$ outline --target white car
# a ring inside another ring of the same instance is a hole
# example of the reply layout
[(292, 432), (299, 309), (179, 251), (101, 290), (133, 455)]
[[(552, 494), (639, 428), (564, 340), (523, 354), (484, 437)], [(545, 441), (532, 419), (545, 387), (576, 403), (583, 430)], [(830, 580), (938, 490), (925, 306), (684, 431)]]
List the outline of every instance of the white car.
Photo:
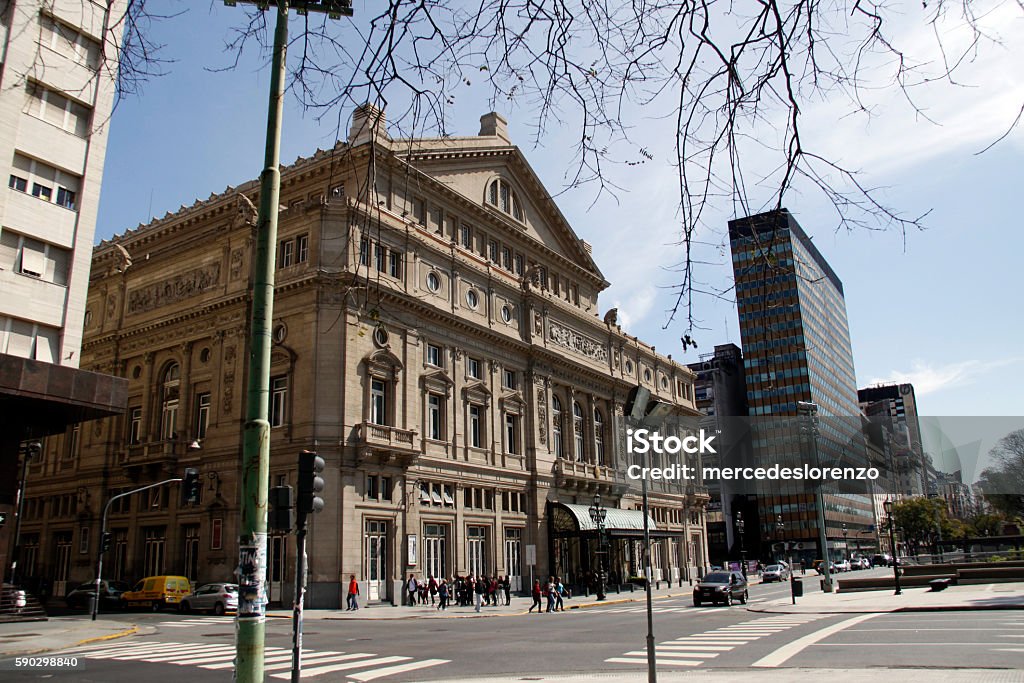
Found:
[(218, 616), (230, 611), (236, 611), (238, 606), (238, 584), (224, 583), (213, 583), (204, 585), (196, 589), (194, 593), (183, 600), (181, 604), (181, 610), (185, 612), (200, 611), (211, 611)]
[(767, 583), (777, 581), (786, 581), (789, 577), (789, 570), (785, 565), (779, 564), (773, 564), (766, 567), (762, 572), (761, 579), (763, 583)]
[(834, 561), (833, 565), (836, 571), (843, 572), (847, 572), (851, 571), (851, 565), (849, 561), (845, 559)]

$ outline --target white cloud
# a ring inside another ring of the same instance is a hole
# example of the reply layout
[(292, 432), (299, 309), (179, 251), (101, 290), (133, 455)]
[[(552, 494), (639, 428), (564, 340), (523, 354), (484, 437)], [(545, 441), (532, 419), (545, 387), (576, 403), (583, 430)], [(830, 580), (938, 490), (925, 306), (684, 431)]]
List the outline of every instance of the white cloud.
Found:
[(934, 364), (919, 359), (912, 361), (912, 369), (908, 371), (892, 370), (887, 377), (873, 378), (868, 384), (912, 383), (915, 389), (915, 393), (919, 396), (959, 387), (971, 383), (980, 376), (999, 368), (1019, 363), (1024, 359), (1018, 357), (985, 361), (973, 359), (942, 364)]

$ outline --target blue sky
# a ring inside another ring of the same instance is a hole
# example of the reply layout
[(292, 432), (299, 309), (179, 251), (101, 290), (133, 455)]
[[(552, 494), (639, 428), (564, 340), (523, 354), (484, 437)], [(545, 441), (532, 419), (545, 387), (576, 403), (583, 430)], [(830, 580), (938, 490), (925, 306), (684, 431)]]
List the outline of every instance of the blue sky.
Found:
[[(880, 189), (887, 201), (912, 216), (930, 210), (925, 231), (909, 233), (836, 231), (834, 216), (818, 195), (798, 190), (785, 202), (844, 283), (858, 382), (909, 381), (915, 383), (921, 412), (930, 415), (1024, 415), (1024, 323), (1019, 298), (1024, 238), (1018, 208), (1024, 135), (1019, 129), (987, 153), (975, 154), (1004, 131), (1024, 100), (1024, 74), (1009, 50), (994, 46), (980, 54), (955, 85), (938, 84), (922, 93), (919, 102), (928, 118), (916, 113), (894, 94), (880, 89), (866, 93), (874, 118), (850, 117), (832, 101), (806, 107), (804, 139), (862, 172), (861, 182)], [(268, 81), (266, 60), (252, 52), (233, 71), (214, 72), (232, 60), (223, 49), (231, 28), (243, 20), (241, 11), (215, 3), (155, 24), (156, 37), (173, 63), (140, 94), (122, 102), (112, 118), (97, 233), (97, 242), (259, 175), (262, 161)], [(595, 258), (612, 286), (601, 298), (600, 313), (616, 305), (627, 330), (687, 363), (721, 342), (740, 343), (734, 302), (709, 296), (697, 297), (694, 310), (702, 328), (691, 332), (701, 347), (684, 353), (678, 340), (687, 330), (683, 322), (665, 326), (680, 252), (671, 247), (678, 235), (676, 176), (669, 159), (658, 154), (672, 134), (663, 121), (637, 119), (656, 158), (645, 165), (611, 170), (622, 190), (617, 197), (596, 197), (593, 186), (559, 192), (565, 187), (575, 134), (570, 125), (553, 128), (534, 148), (529, 109), (502, 110), (510, 120), (510, 132), (579, 234), (594, 245)], [(710, 207), (700, 257), (713, 263), (701, 267), (696, 276), (711, 289), (728, 289), (732, 278), (725, 230), (731, 206)], [(337, 120), (320, 125), (289, 100), (285, 116), (282, 162), (334, 144)], [(476, 134), (479, 116), (488, 110), (485, 91), (474, 83), (451, 111), (454, 134)], [(1013, 12), (989, 16), (992, 29), (1007, 45), (1024, 44), (1024, 20)], [(901, 36), (911, 46), (927, 46), (928, 30), (910, 22)]]

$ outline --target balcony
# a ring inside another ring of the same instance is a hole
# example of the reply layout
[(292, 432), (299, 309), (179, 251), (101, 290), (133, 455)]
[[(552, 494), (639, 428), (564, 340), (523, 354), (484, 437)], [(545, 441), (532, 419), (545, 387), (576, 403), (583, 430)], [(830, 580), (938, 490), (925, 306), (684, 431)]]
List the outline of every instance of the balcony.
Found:
[(135, 479), (145, 472), (150, 475), (156, 475), (160, 473), (171, 474), (175, 472), (178, 459), (185, 451), (185, 444), (176, 440), (166, 440), (128, 446), (122, 453), (120, 464), (130, 478)]
[(554, 472), (558, 485), (567, 488), (574, 488), (586, 493), (594, 493), (598, 492), (611, 493), (615, 484), (617, 491), (625, 482), (623, 475), (610, 467), (584, 462), (580, 462), (563, 459), (557, 459), (554, 464)]
[(356, 424), (356, 444), (362, 458), (376, 454), (387, 460), (397, 457), (408, 459), (415, 458), (419, 454), (416, 445), (416, 432), (395, 427), (367, 422)]

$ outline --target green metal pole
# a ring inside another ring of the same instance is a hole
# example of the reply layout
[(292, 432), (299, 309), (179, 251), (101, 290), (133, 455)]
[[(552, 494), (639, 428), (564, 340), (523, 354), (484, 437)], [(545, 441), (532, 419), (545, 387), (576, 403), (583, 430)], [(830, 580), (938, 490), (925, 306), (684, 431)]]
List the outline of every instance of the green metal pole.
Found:
[(236, 680), (242, 683), (256, 683), (264, 680), (268, 481), (269, 477), (269, 429), (268, 411), (271, 339), (280, 179), (279, 162), (288, 30), (288, 2), (279, 0), (277, 9), (266, 139), (265, 166), (262, 172), (253, 289), (249, 367), (241, 485), (241, 521), (239, 537), (239, 605), (236, 621)]

